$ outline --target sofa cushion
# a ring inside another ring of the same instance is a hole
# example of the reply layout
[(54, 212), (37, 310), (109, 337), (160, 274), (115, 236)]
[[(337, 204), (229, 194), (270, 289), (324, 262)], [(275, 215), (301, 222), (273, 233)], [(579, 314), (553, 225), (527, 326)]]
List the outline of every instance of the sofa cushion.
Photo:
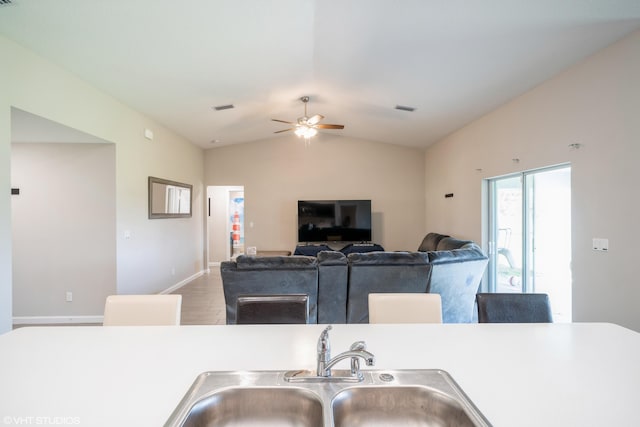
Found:
[(348, 257), (349, 264), (352, 266), (379, 265), (395, 266), (410, 265), (423, 265), (428, 263), (428, 254), (421, 252), (405, 252), (399, 251), (397, 252), (380, 252), (358, 253), (349, 254)]
[(428, 233), (423, 240), (418, 249), (418, 251), (424, 252), (428, 251), (432, 251), (436, 250), (439, 242), (443, 239), (450, 236), (436, 233)]
[(236, 258), (237, 269), (242, 270), (248, 269), (253, 270), (270, 269), (268, 270), (291, 269), (317, 269), (317, 261), (315, 257), (307, 256), (281, 256), (259, 257), (253, 256), (241, 255)]
[(481, 248), (476, 244), (472, 242), (469, 242), (464, 244), (459, 248), (448, 250), (428, 251), (429, 262), (433, 264), (440, 264), (460, 262), (470, 260), (483, 259), (487, 258)]
[(468, 244), (473, 242), (469, 240), (462, 240), (451, 237), (445, 237), (439, 241), (435, 250), (440, 251), (459, 249)]
[(384, 251), (384, 249), (381, 245), (375, 244), (352, 244), (347, 245), (340, 250), (343, 254), (348, 255), (352, 253), (366, 253), (371, 252)]
[(329, 250), (327, 251), (322, 251), (317, 254), (317, 261), (319, 265), (347, 265), (347, 258), (342, 252)]
[(368, 323), (368, 293), (397, 293), (426, 292), (430, 276), (431, 266), (428, 261), (428, 254), (424, 252), (372, 252), (361, 254), (352, 254), (348, 255), (349, 267), (347, 318), (347, 323)]

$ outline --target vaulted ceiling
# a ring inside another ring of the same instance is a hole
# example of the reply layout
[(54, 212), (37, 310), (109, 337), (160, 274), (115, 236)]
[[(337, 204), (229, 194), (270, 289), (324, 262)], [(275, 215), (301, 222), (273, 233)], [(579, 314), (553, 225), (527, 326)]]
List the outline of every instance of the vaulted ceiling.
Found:
[[(324, 114), (324, 122), (344, 124), (344, 130), (326, 130), (321, 137), (331, 134), (414, 147), (426, 147), (640, 27), (640, 1), (632, 0), (171, 0), (12, 0), (11, 4), (0, 7), (0, 33), (62, 67), (204, 148), (208, 148), (271, 138), (295, 138), (292, 133), (273, 134), (287, 126), (270, 119), (296, 120), (304, 111), (300, 96), (310, 95), (309, 114)], [(211, 107), (230, 104), (236, 108), (218, 111)], [(416, 108), (413, 112), (397, 110), (396, 105)]]

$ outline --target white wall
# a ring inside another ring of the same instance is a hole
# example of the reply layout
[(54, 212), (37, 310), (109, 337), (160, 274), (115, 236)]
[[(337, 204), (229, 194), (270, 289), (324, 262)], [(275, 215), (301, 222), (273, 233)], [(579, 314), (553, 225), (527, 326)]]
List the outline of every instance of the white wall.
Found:
[(373, 240), (389, 250), (416, 250), (424, 235), (424, 156), (420, 150), (322, 134), (312, 140), (309, 146), (293, 135), (232, 146), (210, 149), (205, 152), (205, 179), (207, 185), (244, 185), (245, 194), (245, 246), (256, 246), (258, 250), (294, 250), (297, 239), (297, 201), (319, 199), (372, 199)]
[[(640, 331), (640, 289), (635, 261), (640, 233), (636, 218), (640, 207), (638, 194), (640, 149), (640, 32), (636, 32), (466, 127), (429, 148), (425, 153), (426, 219), (427, 229), (481, 241), (481, 182), (485, 178), (567, 162), (572, 165), (572, 233), (573, 311), (574, 321), (600, 321), (613, 322)], [(606, 237), (611, 242), (608, 254), (591, 250), (592, 237)], [(583, 145), (577, 150), (571, 150), (567, 145), (576, 143)], [(455, 192), (454, 199), (444, 199), (444, 193)], [(513, 158), (519, 158), (521, 163), (513, 163)]]
[[(10, 150), (10, 106), (15, 107), (65, 125), (116, 144), (116, 207), (117, 289), (119, 293), (153, 293), (161, 291), (202, 272), (204, 248), (203, 185), (203, 150), (71, 74), (3, 37), (0, 37), (0, 55), (3, 59), (0, 71), (0, 184), (4, 190), (0, 192), (0, 227), (3, 237), (0, 241), (0, 332), (11, 329), (11, 242), (3, 236), (9, 236), (11, 227), (9, 190)], [(148, 220), (147, 215), (147, 179), (149, 175), (192, 184), (194, 188), (194, 217), (185, 219), (164, 219)], [(155, 136), (152, 142), (143, 137), (144, 128), (152, 129)], [(129, 231), (131, 238), (125, 239), (125, 231)]]
[[(101, 314), (106, 296), (116, 293), (115, 194), (115, 144), (47, 143), (13, 143), (12, 148), (12, 187), (19, 188), (21, 194), (12, 196), (13, 317), (45, 324), (48, 316), (62, 316), (66, 319)], [(65, 300), (67, 290), (73, 293), (73, 301), (69, 302)]]

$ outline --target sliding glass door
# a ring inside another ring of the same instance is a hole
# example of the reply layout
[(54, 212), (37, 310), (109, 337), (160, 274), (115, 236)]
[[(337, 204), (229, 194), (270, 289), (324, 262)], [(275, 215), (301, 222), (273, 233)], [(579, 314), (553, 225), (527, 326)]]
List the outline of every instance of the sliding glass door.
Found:
[(557, 167), (527, 172), (489, 180), (489, 250), (490, 254), (489, 275), (489, 292), (526, 293), (549, 293), (555, 321), (571, 321), (571, 215), (570, 166)]

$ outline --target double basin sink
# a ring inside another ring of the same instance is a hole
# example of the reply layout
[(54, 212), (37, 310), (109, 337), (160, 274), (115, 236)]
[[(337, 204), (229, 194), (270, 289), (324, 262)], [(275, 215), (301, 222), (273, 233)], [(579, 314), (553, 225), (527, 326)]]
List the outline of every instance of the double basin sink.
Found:
[[(491, 425), (447, 372), (440, 370), (362, 370), (363, 379), (356, 383), (337, 380), (330, 381), (318, 378), (297, 382), (287, 381), (292, 375), (292, 371), (254, 371), (208, 372), (199, 375), (166, 423), (164, 427), (191, 426), (294, 426), (300, 427), (417, 426), (486, 426)], [(339, 378), (340, 371), (333, 371)]]

